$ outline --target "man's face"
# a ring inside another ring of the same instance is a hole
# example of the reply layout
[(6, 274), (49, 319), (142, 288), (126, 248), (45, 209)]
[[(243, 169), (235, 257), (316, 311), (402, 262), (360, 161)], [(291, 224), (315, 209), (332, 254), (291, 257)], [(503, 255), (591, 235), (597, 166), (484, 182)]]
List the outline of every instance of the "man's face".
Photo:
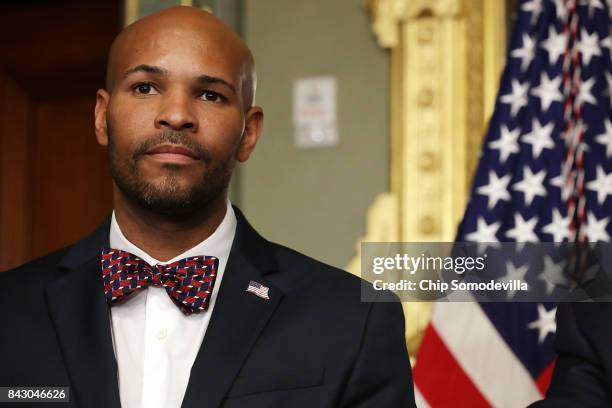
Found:
[[(248, 118), (244, 111), (242, 90), (243, 62), (219, 42), (188, 30), (175, 28), (148, 33), (133, 33), (130, 45), (120, 52), (116, 69), (116, 77), (105, 107), (96, 107), (96, 126), (98, 134), (98, 115), (104, 116), (106, 137), (98, 135), (99, 143), (108, 145), (110, 171), (117, 187), (126, 198), (152, 211), (169, 216), (183, 217), (225, 195), (236, 158), (247, 160), (240, 153), (245, 124)], [(106, 104), (99, 91), (97, 106)]]

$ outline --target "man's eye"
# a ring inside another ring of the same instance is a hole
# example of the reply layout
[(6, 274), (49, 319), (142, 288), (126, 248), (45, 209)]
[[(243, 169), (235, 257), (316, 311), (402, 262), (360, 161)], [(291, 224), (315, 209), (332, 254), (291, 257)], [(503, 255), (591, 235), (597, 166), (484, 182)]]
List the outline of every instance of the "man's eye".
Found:
[(154, 90), (153, 86), (151, 84), (145, 83), (141, 83), (143, 84), (139, 84), (134, 87), (135, 91), (140, 94), (151, 94)]
[(223, 97), (219, 94), (215, 92), (211, 91), (206, 91), (202, 94), (202, 98), (207, 101), (216, 102), (221, 100), (222, 98)]

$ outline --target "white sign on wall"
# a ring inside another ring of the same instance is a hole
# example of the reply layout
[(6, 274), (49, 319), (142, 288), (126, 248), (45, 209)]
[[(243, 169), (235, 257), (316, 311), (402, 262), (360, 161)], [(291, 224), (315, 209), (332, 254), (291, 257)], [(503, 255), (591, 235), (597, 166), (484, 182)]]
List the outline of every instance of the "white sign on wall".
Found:
[(332, 146), (338, 143), (336, 109), (337, 85), (335, 77), (313, 77), (297, 79), (294, 83), (293, 104), (293, 117), (295, 141), (297, 147), (304, 148)]

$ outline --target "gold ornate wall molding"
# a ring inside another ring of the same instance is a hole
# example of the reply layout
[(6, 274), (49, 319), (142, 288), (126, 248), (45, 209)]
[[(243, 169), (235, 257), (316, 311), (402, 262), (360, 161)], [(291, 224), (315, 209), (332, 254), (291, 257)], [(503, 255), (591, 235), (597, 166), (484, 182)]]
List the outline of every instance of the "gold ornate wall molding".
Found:
[[(392, 75), (391, 82), (391, 193), (397, 194), (399, 202), (399, 235), (402, 240), (425, 241), (442, 241), (452, 239), (457, 220), (464, 206), (466, 194), (466, 168), (462, 164), (466, 162), (466, 119), (467, 85), (465, 80), (468, 56), (466, 50), (466, 16), (460, 0), (379, 0), (368, 3), (373, 17), (373, 28), (382, 47), (391, 48)], [(409, 187), (419, 185), (418, 189)]]
[(443, 0), (439, 1), (423, 0), (371, 0), (366, 2), (366, 6), (369, 10), (370, 14), (374, 16), (373, 23), (373, 31), (377, 36), (380, 46), (386, 48), (393, 48), (398, 45), (400, 36), (400, 26), (405, 20), (415, 18), (424, 13), (439, 17), (456, 15), (459, 11), (459, 0)]
[[(378, 199), (368, 213), (367, 230), (363, 242), (407, 241), (418, 242), (446, 242), (454, 240), (457, 225), (463, 214), (487, 121), (492, 109), (503, 62), (505, 39), (505, 1), (475, 0), (368, 0), (366, 6), (372, 18), (372, 28), (381, 46), (391, 50), (391, 111), (390, 192), (383, 194), (383, 200), (395, 205), (381, 205)], [(431, 305), (423, 303), (404, 303), (407, 325), (406, 337), (412, 355), (416, 354), (423, 330), (429, 320)], [(350, 271), (359, 274), (359, 255), (349, 266)], [(376, 228), (376, 222), (384, 222), (389, 235), (384, 236)]]

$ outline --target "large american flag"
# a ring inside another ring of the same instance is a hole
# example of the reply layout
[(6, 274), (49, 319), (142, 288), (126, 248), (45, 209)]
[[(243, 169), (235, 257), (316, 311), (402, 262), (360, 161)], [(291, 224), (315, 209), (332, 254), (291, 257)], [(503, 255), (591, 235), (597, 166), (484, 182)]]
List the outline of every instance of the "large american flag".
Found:
[[(525, 0), (520, 2), (495, 109), (483, 146), (467, 209), (458, 231), (457, 240), (478, 242), (609, 241), (611, 231), (612, 195), (612, 73), (610, 21), (612, 9), (610, 0)], [(422, 407), (523, 407), (542, 397), (549, 383), (555, 359), (552, 344), (555, 331), (555, 305), (550, 303), (472, 303), (436, 304), (417, 357), (414, 373), (418, 403)], [(528, 264), (507, 264), (506, 277), (547, 283), (543, 272)]]

